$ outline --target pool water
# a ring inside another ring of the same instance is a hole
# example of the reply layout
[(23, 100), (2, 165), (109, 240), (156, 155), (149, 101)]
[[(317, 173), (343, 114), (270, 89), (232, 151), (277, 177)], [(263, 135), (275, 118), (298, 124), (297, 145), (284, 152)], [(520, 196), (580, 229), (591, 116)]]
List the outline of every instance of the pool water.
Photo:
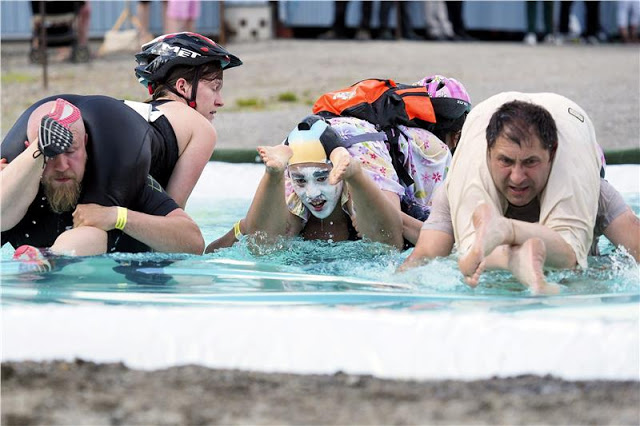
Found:
[[(2, 251), (2, 305), (55, 303), (70, 304), (88, 303), (153, 305), (270, 304), (296, 304), (328, 306), (345, 305), (372, 308), (417, 309), (452, 309), (454, 301), (464, 300), (468, 303), (495, 304), (497, 309), (504, 309), (505, 304), (527, 310), (547, 299), (581, 300), (604, 297), (636, 301), (640, 294), (639, 267), (625, 251), (615, 249), (604, 237), (599, 244), (604, 256), (590, 259), (590, 267), (583, 271), (548, 271), (547, 279), (562, 285), (563, 292), (558, 296), (534, 297), (507, 272), (485, 272), (478, 288), (472, 289), (464, 284), (454, 256), (435, 260), (421, 267), (402, 273), (394, 272), (410, 252), (400, 252), (380, 244), (359, 241), (334, 243), (302, 240), (283, 241), (274, 249), (266, 249), (261, 253), (252, 252), (246, 239), (227, 249), (201, 256), (157, 254), (115, 254), (85, 258), (57, 258), (50, 273), (35, 272), (27, 265), (11, 260), (12, 248), (7, 244)], [(210, 162), (186, 209), (201, 227), (207, 244), (228, 231), (237, 219), (244, 216), (263, 170), (262, 165), (236, 165)], [(626, 192), (624, 196), (637, 214), (640, 210), (639, 194)], [(224, 182), (235, 175), (242, 184)]]

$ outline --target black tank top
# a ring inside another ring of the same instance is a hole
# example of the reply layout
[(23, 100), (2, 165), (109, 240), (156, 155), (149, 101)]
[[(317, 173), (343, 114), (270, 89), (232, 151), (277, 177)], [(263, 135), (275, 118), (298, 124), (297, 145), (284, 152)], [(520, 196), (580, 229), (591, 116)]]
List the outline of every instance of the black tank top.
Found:
[[(152, 126), (151, 151), (152, 161), (151, 163), (150, 174), (160, 183), (163, 188), (166, 188), (171, 175), (179, 157), (179, 151), (176, 134), (166, 116), (162, 115), (149, 124)], [(157, 106), (162, 105), (172, 100), (159, 100), (150, 102), (154, 110), (158, 110)]]

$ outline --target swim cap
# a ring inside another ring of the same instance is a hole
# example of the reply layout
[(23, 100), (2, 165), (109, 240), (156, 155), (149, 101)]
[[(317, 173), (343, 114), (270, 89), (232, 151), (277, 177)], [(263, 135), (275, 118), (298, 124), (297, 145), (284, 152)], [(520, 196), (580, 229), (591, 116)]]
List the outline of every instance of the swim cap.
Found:
[(337, 132), (321, 117), (317, 115), (309, 115), (302, 120), (290, 133), (284, 143), (292, 148), (293, 154), (289, 161), (289, 165), (304, 163), (327, 163), (332, 150), (341, 145), (341, 139)]

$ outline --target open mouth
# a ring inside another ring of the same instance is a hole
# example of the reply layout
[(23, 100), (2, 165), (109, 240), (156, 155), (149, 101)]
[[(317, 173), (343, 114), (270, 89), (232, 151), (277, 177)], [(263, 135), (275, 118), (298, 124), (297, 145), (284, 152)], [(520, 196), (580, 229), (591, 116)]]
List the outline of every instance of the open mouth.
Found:
[(510, 189), (514, 194), (519, 195), (525, 194), (528, 190), (529, 188), (528, 186), (524, 187), (517, 187), (509, 186)]
[(326, 204), (326, 200), (314, 200), (309, 203), (314, 209), (314, 210), (318, 211), (322, 210), (325, 204)]

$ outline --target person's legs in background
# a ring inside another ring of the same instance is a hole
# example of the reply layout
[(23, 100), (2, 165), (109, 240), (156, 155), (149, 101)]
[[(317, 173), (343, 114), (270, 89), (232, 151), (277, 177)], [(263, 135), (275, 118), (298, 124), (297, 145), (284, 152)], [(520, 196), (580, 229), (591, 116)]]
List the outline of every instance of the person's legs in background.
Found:
[(168, 3), (166, 11), (166, 31), (169, 33), (185, 31), (195, 31), (195, 25), (200, 13), (200, 0), (168, 0)]
[(545, 0), (543, 3), (544, 18), (545, 30), (544, 38), (543, 39), (545, 43), (551, 43), (556, 44), (557, 40), (555, 35), (554, 22), (554, 1)]
[(411, 2), (403, 1), (399, 1), (394, 3), (398, 4), (399, 10), (396, 12), (401, 14), (401, 23), (402, 37), (409, 40), (418, 40), (423, 39), (414, 32), (411, 17), (410, 8)]
[(83, 1), (78, 10), (77, 20), (78, 24), (78, 46), (88, 48), (88, 37), (90, 21), (91, 14), (91, 10), (88, 1)]
[(317, 38), (328, 40), (333, 39), (341, 39), (346, 38), (346, 13), (347, 1), (334, 1), (334, 19), (333, 24), (331, 29), (324, 33)]
[(563, 41), (569, 38), (569, 24), (571, 7), (573, 2), (564, 0), (560, 2), (559, 28), (559, 40)]
[(599, 40), (600, 24), (600, 1), (586, 1), (584, 2), (586, 13), (586, 30), (584, 34), (584, 37), (587, 43), (592, 44), (598, 44), (602, 41), (606, 40)]
[(454, 38), (454, 34), (451, 22), (449, 21), (448, 12), (444, 1), (426, 1), (424, 4), (426, 31), (427, 39), (440, 41), (445, 40), (451, 40)]
[(141, 45), (152, 40), (153, 36), (149, 30), (150, 18), (150, 0), (138, 0), (136, 14), (141, 26), (138, 37), (139, 43)]
[(390, 40), (395, 39), (389, 27), (389, 16), (393, 1), (381, 1), (380, 4), (379, 16), (380, 28), (380, 33), (378, 38), (382, 40)]
[(526, 2), (527, 26), (527, 31), (525, 36), (523, 42), (528, 45), (537, 45), (537, 36), (536, 31), (538, 2), (530, 0)]
[(447, 11), (448, 17), (455, 35), (454, 37), (460, 40), (467, 41), (471, 41), (475, 39), (466, 32), (466, 30), (463, 19), (463, 1), (446, 1)]
[(361, 18), (359, 28), (356, 34), (355, 38), (358, 40), (371, 40), (370, 25), (372, 14), (372, 1), (361, 1)]

